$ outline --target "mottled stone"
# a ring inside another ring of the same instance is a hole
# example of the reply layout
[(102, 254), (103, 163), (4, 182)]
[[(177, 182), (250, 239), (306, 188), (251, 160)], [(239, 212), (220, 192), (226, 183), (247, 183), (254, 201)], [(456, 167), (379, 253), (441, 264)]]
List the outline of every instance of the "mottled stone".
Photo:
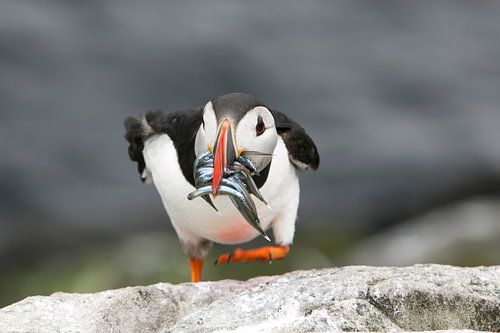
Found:
[(0, 332), (221, 332), (228, 331), (251, 332), (358, 331), (449, 330), (479, 330), (500, 331), (500, 266), (468, 268), (437, 265), (417, 265), (410, 267), (377, 267), (359, 266), (292, 272), (281, 276), (259, 277), (244, 282), (228, 280), (194, 284), (188, 283), (176, 285), (165, 283), (144, 287), (133, 287), (90, 294), (56, 293), (50, 296), (39, 296), (31, 297), (0, 310)]

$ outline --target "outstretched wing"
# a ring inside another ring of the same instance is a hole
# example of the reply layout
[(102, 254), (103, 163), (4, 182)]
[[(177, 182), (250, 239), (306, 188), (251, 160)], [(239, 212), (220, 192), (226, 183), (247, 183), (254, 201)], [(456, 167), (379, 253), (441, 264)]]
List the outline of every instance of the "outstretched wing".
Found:
[(170, 113), (165, 113), (161, 111), (152, 111), (148, 112), (140, 119), (130, 117), (125, 120), (125, 137), (129, 144), (128, 152), (131, 160), (137, 162), (138, 171), (143, 182), (148, 180), (148, 171), (143, 154), (144, 145), (147, 139), (153, 135), (166, 133), (172, 141), (177, 151), (178, 161), (184, 176), (188, 182), (194, 186), (194, 182), (192, 170), (195, 158), (194, 146), (196, 134), (203, 119), (202, 109), (181, 111)]
[(319, 167), (320, 158), (316, 146), (313, 141), (300, 125), (282, 113), (276, 110), (271, 110), (275, 121), (277, 131), (283, 140), (289, 153), (289, 159), (296, 167), (302, 171), (311, 168), (315, 170)]

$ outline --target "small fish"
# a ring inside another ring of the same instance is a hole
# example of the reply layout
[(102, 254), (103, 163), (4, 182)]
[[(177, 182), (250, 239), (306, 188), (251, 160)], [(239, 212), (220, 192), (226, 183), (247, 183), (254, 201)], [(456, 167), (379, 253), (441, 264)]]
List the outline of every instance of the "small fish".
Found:
[(256, 229), (266, 240), (271, 241), (269, 237), (266, 233), (262, 228), (254, 205), (252, 199), (248, 200), (248, 193), (246, 198), (245, 195), (234, 189), (224, 185), (220, 185), (218, 192), (229, 195), (230, 198), (233, 203), (250, 225)]
[[(206, 166), (195, 168), (195, 176), (194, 174), (195, 187), (198, 188), (209, 185), (213, 177), (213, 168), (207, 167), (206, 165), (209, 160), (207, 157), (210, 157), (211, 154), (204, 154), (198, 159), (198, 163), (194, 164), (200, 166), (203, 164)], [(205, 194), (200, 196), (213, 208), (218, 211), (211, 198), (209, 194)]]
[(222, 181), (224, 185), (237, 191), (241, 195), (230, 195), (230, 199), (236, 207), (249, 223), (267, 239), (269, 238), (262, 228), (260, 222), (256, 208), (254, 203), (250, 196), (246, 190), (245, 185), (236, 177), (232, 177), (227, 179), (223, 179)]
[[(207, 185), (212, 181), (213, 175), (213, 155), (209, 150), (197, 158), (194, 162), (193, 170), (195, 187), (200, 188)], [(215, 206), (209, 194), (200, 195), (211, 207), (217, 211), (219, 211)]]
[(251, 171), (252, 175), (259, 175), (259, 172), (257, 168), (253, 162), (242, 155), (240, 155), (237, 159), (236, 161), (240, 164), (245, 167)]
[(202, 186), (208, 185), (212, 181), (213, 177), (213, 169), (207, 168), (202, 168), (198, 169), (194, 176), (195, 186), (196, 187), (198, 188)]
[(265, 153), (256, 151), (244, 150), (241, 155), (245, 157), (249, 156), (264, 157), (271, 157), (274, 155), (270, 153)]
[(187, 195), (188, 200), (192, 200), (200, 196), (205, 195), (211, 193), (212, 189), (210, 185), (206, 185), (208, 186), (204, 186), (188, 194), (188, 197)]
[(205, 195), (201, 195), (201, 198), (205, 200), (214, 210), (218, 212), (218, 210), (214, 203), (213, 202), (209, 194), (203, 194)]
[(263, 197), (248, 170), (244, 169), (243, 169), (235, 176), (241, 179), (247, 187), (249, 191), (261, 201), (265, 204), (267, 205), (267, 203)]
[(271, 241), (270, 237), (267, 234), (262, 228), (259, 220), (258, 217), (254, 216), (250, 213), (249, 212), (246, 206), (239, 200), (235, 197), (230, 195), (230, 198), (233, 203), (238, 209), (242, 215), (252, 227), (258, 231), (267, 241)]
[[(233, 164), (230, 168), (224, 170), (223, 177), (217, 193), (228, 195), (230, 199), (235, 206), (248, 223), (254, 228), (266, 239), (270, 242), (270, 238), (262, 228), (260, 222), (255, 204), (250, 195), (251, 193), (267, 205), (267, 204), (251, 176), (259, 174), (256, 165), (249, 159), (245, 156), (265, 156), (270, 155), (252, 151), (248, 151), (241, 155)], [(194, 161), (193, 172), (196, 190), (188, 194), (187, 198), (191, 200), (201, 196), (211, 207), (218, 211), (211, 198), (212, 188), (211, 184), (214, 172), (213, 168), (214, 164), (214, 156), (210, 151), (204, 153)]]
[(198, 157), (195, 161), (193, 167), (193, 174), (195, 174), (199, 168), (204, 167), (211, 167), (213, 168), (214, 159), (213, 155), (209, 150)]
[(241, 181), (241, 180), (236, 177), (232, 177), (230, 178), (221, 180), (222, 184), (232, 188), (239, 192), (241, 194), (242, 194), (245, 200), (248, 204), (251, 210), (253, 215), (257, 216), (257, 211), (254, 203), (246, 189), (246, 187)]
[(252, 177), (252, 175), (248, 169), (246, 168), (240, 163), (236, 161), (233, 165), (236, 169), (237, 170), (230, 170), (234, 172), (232, 174), (228, 172), (228, 175), (236, 174), (239, 178), (243, 180), (243, 181), (250, 191), (253, 194), (260, 200), (267, 205), (269, 205), (267, 203), (260, 192)]

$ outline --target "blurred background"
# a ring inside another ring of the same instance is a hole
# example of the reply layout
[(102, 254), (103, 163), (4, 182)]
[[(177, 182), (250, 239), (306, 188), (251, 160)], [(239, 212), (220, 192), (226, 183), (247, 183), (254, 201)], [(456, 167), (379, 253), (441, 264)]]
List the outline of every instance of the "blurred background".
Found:
[[(409, 265), (428, 262), (461, 265), (500, 265), (500, 2), (486, 1), (251, 1), (220, 0), (207, 2), (163, 1), (136, 2), (116, 1), (1, 1), (0, 11), (0, 307), (33, 294), (48, 294), (58, 290), (83, 292), (163, 281), (176, 283), (189, 280), (189, 267), (154, 187), (141, 183), (134, 164), (128, 159), (123, 127), (123, 118), (156, 108), (171, 111), (203, 105), (210, 99), (226, 92), (239, 91), (250, 93), (301, 123), (317, 143), (321, 156), (320, 170), (301, 175), (302, 192), (295, 243), (288, 259), (271, 264), (206, 265), (205, 280), (228, 278), (244, 279), (261, 274), (277, 274), (292, 270), (359, 264), (376, 265)], [(216, 246), (211, 252), (208, 263), (231, 247)], [(260, 240), (246, 246), (261, 245)]]

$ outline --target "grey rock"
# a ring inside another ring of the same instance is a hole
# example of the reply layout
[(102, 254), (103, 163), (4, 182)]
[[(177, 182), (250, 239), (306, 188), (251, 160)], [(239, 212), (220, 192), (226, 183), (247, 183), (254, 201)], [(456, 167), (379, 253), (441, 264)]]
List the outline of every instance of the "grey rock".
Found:
[(417, 262), (424, 263), (443, 263), (452, 264), (476, 262), (481, 259), (491, 263), (500, 263), (500, 224), (498, 220), (500, 213), (500, 200), (480, 198), (436, 209), (424, 215), (407, 220), (392, 228), (371, 236), (354, 246), (344, 260), (352, 264), (361, 265), (368, 263), (375, 265), (403, 266)]
[(176, 285), (161, 283), (144, 287), (133, 287), (90, 294), (56, 293), (50, 296), (35, 296), (6, 307), (0, 310), (0, 332), (223, 332), (227, 331), (248, 332), (364, 331), (443, 330), (477, 330), (500, 331), (500, 266), (467, 268), (438, 265), (416, 265), (409, 267), (379, 267), (357, 266), (293, 272), (280, 276), (259, 277), (246, 281), (227, 280), (194, 284), (188, 283)]

